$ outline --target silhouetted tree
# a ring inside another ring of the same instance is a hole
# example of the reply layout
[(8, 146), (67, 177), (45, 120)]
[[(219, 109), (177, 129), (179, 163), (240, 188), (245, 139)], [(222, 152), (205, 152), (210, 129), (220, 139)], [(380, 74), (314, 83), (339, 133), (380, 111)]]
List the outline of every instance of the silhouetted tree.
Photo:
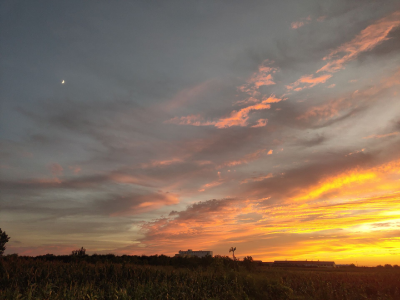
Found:
[(236, 252), (236, 247), (232, 247), (229, 249), (229, 253), (232, 252), (233, 254), (233, 260), (237, 260), (236, 259), (234, 255), (235, 250)]
[(253, 267), (253, 258), (251, 256), (247, 256), (243, 259), (243, 263), (245, 267), (249, 270), (251, 270)]
[(10, 238), (6, 233), (1, 230), (1, 227), (0, 229), (0, 256), (2, 256), (6, 248), (5, 245), (10, 239)]
[(85, 250), (82, 246), (81, 249), (75, 250), (73, 250), (71, 255), (74, 256), (85, 256), (86, 248)]
[(392, 268), (392, 265), (390, 264), (385, 264), (384, 267), (387, 268)]

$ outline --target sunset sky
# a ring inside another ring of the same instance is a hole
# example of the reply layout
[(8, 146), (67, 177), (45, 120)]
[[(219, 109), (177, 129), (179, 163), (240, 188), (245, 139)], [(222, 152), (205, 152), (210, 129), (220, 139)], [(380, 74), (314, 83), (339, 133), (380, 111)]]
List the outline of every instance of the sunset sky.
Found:
[(146, 255), (160, 254), (173, 255), (180, 250), (211, 250), (220, 255), (229, 255), (228, 249), (234, 245), (238, 259), (248, 255), (258, 260), (332, 260), (338, 263), (355, 263), (359, 265), (400, 264), (400, 1), (389, 1), (288, 1), (27, 1), (5, 0), (0, 3), (0, 95), (1, 99), (0, 130), (1, 153), (0, 168), (0, 228), (11, 237), (5, 254), (17, 253), (21, 255), (66, 254), (83, 246), (88, 253)]

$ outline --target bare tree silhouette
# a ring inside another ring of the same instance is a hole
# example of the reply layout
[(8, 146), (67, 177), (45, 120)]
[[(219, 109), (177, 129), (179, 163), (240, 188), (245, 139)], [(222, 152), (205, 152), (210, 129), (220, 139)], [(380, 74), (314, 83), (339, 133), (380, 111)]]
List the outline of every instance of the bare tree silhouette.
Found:
[(236, 252), (236, 247), (232, 247), (229, 249), (229, 253), (232, 252), (233, 254), (233, 260), (236, 260), (236, 258), (234, 254), (235, 250)]

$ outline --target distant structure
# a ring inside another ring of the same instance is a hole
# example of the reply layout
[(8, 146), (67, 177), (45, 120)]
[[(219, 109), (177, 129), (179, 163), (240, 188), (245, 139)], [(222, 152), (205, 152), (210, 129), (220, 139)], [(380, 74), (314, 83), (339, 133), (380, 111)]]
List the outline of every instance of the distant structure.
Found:
[(335, 262), (331, 261), (273, 261), (275, 262), (271, 265), (274, 267), (304, 267), (308, 268), (312, 267), (317, 268), (335, 268), (336, 266)]
[(185, 257), (200, 257), (213, 256), (213, 251), (202, 251), (204, 250), (196, 251), (191, 250), (193, 249), (189, 249), (186, 251), (182, 251), (180, 250), (178, 254), (174, 255), (176, 256)]

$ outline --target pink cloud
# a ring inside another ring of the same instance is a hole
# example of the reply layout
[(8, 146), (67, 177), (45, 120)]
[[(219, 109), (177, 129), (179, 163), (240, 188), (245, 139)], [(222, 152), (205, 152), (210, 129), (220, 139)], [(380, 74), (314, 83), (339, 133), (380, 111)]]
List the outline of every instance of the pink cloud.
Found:
[(257, 104), (246, 107), (237, 111), (232, 111), (229, 117), (223, 118), (216, 122), (215, 126), (219, 128), (225, 128), (233, 126), (240, 126), (244, 127), (247, 126), (247, 121), (249, 118), (249, 113), (252, 111), (257, 110), (261, 110), (270, 109), (270, 104), (266, 104), (262, 102)]
[(306, 24), (302, 21), (297, 21), (299, 22), (292, 22), (291, 24), (291, 28), (293, 29), (297, 29), (305, 25)]
[[(297, 119), (307, 119), (311, 118), (316, 117), (320, 120), (325, 119), (329, 119), (333, 117), (337, 116), (342, 112), (347, 111), (351, 108), (356, 108), (364, 102), (369, 101), (375, 101), (376, 99), (374, 97), (384, 90), (400, 84), (400, 69), (397, 69), (391, 76), (381, 79), (380, 82), (371, 87), (369, 87), (363, 90), (356, 90), (355, 92), (349, 93), (337, 99), (333, 99), (327, 102), (317, 106), (310, 107), (304, 114), (300, 115)], [(356, 100), (351, 101), (351, 99), (357, 99)]]
[(247, 126), (247, 122), (249, 118), (249, 112), (256, 110), (261, 110), (270, 109), (270, 103), (275, 103), (280, 101), (283, 99), (277, 98), (273, 95), (269, 96), (271, 97), (266, 98), (260, 103), (255, 104), (244, 108), (238, 111), (232, 111), (229, 117), (221, 119), (214, 125), (219, 128), (224, 128), (234, 126), (243, 126), (241, 127)]
[(285, 87), (289, 90), (299, 91), (306, 88), (311, 88), (319, 84), (324, 83), (330, 78), (333, 76), (329, 74), (322, 75), (314, 78), (314, 75), (310, 74), (312, 75), (305, 75), (303, 76), (295, 82)]
[(228, 167), (235, 166), (243, 164), (246, 164), (252, 161), (256, 160), (262, 156), (266, 151), (266, 149), (260, 149), (256, 151), (248, 154), (243, 157), (236, 160), (226, 162), (218, 167), (218, 168), (222, 168), (228, 166)]
[(199, 190), (199, 192), (202, 192), (206, 190), (207, 189), (221, 185), (224, 182), (220, 180), (217, 181), (214, 181), (206, 184), (202, 186)]
[(270, 174), (259, 176), (253, 176), (253, 177), (242, 180), (241, 183), (242, 184), (249, 182), (253, 182), (264, 181), (262, 180), (268, 179), (273, 177), (273, 174), (272, 173), (268, 173)]
[(276, 72), (278, 68), (268, 66), (273, 63), (266, 59), (259, 67), (257, 72), (253, 73), (251, 77), (247, 80), (245, 84), (239, 87), (237, 89), (253, 97), (259, 95), (259, 88), (263, 86), (273, 85), (277, 84), (273, 80), (272, 74)]
[(324, 60), (332, 60), (317, 71), (317, 73), (323, 71), (332, 73), (344, 68), (344, 64), (356, 58), (361, 53), (372, 49), (389, 38), (387, 38), (390, 31), (400, 25), (400, 11), (396, 11), (390, 15), (379, 20), (375, 23), (362, 30), (353, 40), (344, 44), (332, 51), (328, 56), (324, 57)]
[(261, 110), (270, 109), (271, 107), (270, 103), (276, 103), (282, 100), (281, 98), (277, 98), (273, 95), (266, 98), (259, 103), (245, 107), (239, 110), (232, 111), (228, 117), (221, 118), (217, 121), (205, 121), (204, 118), (199, 115), (191, 115), (184, 117), (176, 117), (165, 122), (166, 123), (176, 124), (181, 125), (206, 126), (212, 125), (218, 128), (225, 128), (233, 126), (240, 126), (244, 127), (248, 125), (247, 122), (249, 118), (249, 114), (253, 111)]
[(112, 217), (119, 216), (123, 216), (134, 215), (155, 210), (164, 206), (174, 205), (179, 203), (179, 199), (178, 199), (177, 195), (169, 193), (154, 193), (145, 195), (136, 196), (131, 199), (128, 197), (122, 200), (127, 203), (132, 202), (128, 207), (121, 211), (111, 214)]
[(141, 168), (146, 168), (155, 167), (166, 166), (174, 164), (183, 162), (183, 159), (181, 158), (176, 158), (178, 157), (170, 159), (164, 160), (155, 160), (149, 163), (145, 163), (141, 164)]
[(372, 135), (365, 137), (362, 138), (365, 139), (372, 139), (372, 138), (376, 139), (388, 137), (393, 136), (399, 135), (400, 133), (400, 132), (393, 132), (391, 133), (384, 134), (378, 135)]
[(311, 16), (306, 17), (308, 18), (304, 18), (300, 21), (294, 22), (291, 23), (291, 28), (293, 29), (297, 29), (304, 26), (305, 25), (310, 23), (312, 19)]

